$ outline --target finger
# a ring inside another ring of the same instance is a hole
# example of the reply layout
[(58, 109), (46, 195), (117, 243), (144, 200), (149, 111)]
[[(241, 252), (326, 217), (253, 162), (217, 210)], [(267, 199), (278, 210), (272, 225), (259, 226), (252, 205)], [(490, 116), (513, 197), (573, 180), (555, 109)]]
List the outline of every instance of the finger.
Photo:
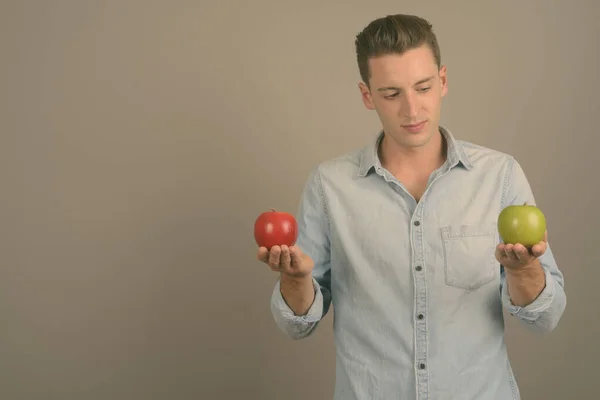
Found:
[(526, 262), (528, 261), (530, 257), (529, 250), (524, 246), (520, 244), (516, 244), (513, 248), (513, 252), (516, 258), (516, 260), (518, 260), (522, 262)]
[(532, 247), (532, 255), (536, 257), (540, 257), (545, 253), (547, 249), (547, 245), (546, 242), (542, 242), (538, 244), (537, 244)]
[(295, 245), (291, 247), (290, 248), (290, 263), (291, 267), (296, 268), (300, 266), (301, 258), (302, 260), (303, 255), (302, 251), (296, 246)]
[(515, 245), (511, 244), (507, 244), (509, 245), (506, 245), (505, 252), (507, 258), (513, 261), (517, 261), (518, 259), (518, 257), (515, 250), (516, 250)]
[(496, 257), (499, 262), (502, 262), (503, 259), (507, 258), (506, 252), (505, 251), (506, 245), (501, 243), (502, 244), (498, 244), (496, 248)]
[(267, 263), (266, 262), (268, 261), (269, 253), (268, 249), (265, 247), (259, 247), (257, 254), (257, 258), (259, 261)]
[(280, 272), (282, 271), (279, 265), (273, 265), (269, 264), (269, 268), (273, 271), (276, 272)]
[(533, 257), (538, 258), (542, 256), (543, 254), (543, 252), (539, 249), (538, 245), (535, 245), (532, 249), (531, 254)]
[(284, 245), (282, 246), (281, 246), (280, 267), (285, 270), (289, 269), (290, 268), (291, 258), (289, 247), (285, 245)]
[(277, 246), (273, 246), (270, 250), (268, 263), (270, 267), (275, 267), (279, 268), (280, 264), (281, 247)]

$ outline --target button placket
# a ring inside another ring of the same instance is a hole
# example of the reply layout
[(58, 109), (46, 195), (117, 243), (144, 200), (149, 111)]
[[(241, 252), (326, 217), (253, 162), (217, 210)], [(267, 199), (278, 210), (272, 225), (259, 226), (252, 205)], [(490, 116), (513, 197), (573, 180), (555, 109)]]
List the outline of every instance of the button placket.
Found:
[(426, 396), (428, 389), (428, 375), (426, 371), (427, 353), (427, 343), (428, 337), (426, 316), (427, 304), (427, 286), (426, 275), (423, 267), (425, 259), (423, 254), (424, 250), (422, 232), (422, 204), (419, 204), (415, 210), (412, 223), (411, 236), (412, 245), (414, 250), (414, 268), (415, 272), (414, 276), (415, 290), (416, 297), (414, 314), (416, 335), (415, 358), (415, 363), (418, 373), (416, 379), (416, 383), (419, 392)]

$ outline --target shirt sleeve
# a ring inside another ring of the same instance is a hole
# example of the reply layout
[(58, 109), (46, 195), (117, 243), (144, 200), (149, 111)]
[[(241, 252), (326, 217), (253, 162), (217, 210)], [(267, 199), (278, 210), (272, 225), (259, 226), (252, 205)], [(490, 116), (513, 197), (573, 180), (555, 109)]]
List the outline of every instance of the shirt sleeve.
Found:
[[(564, 277), (558, 266), (549, 242), (547, 250), (539, 259), (545, 274), (545, 287), (537, 298), (531, 303), (524, 307), (515, 306), (511, 301), (504, 270), (502, 271), (501, 288), (502, 303), (509, 313), (517, 317), (525, 326), (534, 331), (541, 333), (551, 332), (556, 327), (562, 316), (566, 307), (566, 295), (564, 289)], [(503, 203), (503, 207), (525, 203), (535, 205), (535, 199), (528, 181), (522, 168), (516, 160), (511, 159), (506, 181), (506, 190)]]
[(277, 281), (271, 297), (271, 311), (278, 327), (294, 339), (300, 339), (311, 335), (320, 321), (328, 312), (331, 302), (330, 263), (330, 226), (325, 199), (323, 191), (322, 178), (318, 167), (311, 172), (305, 186), (300, 201), (299, 209), (296, 217), (298, 224), (298, 239), (296, 245), (306, 254), (310, 256), (314, 263), (312, 274), (313, 285), (315, 292), (315, 297), (313, 303), (305, 315), (296, 315), (287, 304), (281, 293), (279, 278)]
[(311, 306), (305, 315), (297, 315), (290, 309), (282, 295), (280, 289), (280, 281), (278, 280), (274, 289), (271, 301), (271, 309), (278, 327), (294, 339), (300, 339), (310, 335), (317, 326), (323, 315), (323, 296), (317, 281), (313, 277), (313, 286), (315, 293), (315, 298)]

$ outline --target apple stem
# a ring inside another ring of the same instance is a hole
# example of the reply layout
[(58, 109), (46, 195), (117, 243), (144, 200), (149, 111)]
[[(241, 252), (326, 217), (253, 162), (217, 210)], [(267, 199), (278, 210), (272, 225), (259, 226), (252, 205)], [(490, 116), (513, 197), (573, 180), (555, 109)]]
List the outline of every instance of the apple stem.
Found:
[(268, 209), (272, 212), (273, 212), (277, 211), (273, 208)]
[(524, 202), (523, 206), (524, 204), (526, 207), (527, 203), (528, 202)]

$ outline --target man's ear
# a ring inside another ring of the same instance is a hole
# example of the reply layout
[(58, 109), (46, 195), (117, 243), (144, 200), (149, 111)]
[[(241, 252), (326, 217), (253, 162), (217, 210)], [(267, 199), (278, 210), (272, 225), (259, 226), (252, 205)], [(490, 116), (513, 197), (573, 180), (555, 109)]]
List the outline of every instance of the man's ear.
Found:
[(361, 96), (364, 104), (366, 108), (370, 110), (374, 110), (375, 109), (370, 89), (369, 88), (364, 82), (360, 82), (358, 86), (361, 93)]
[(439, 71), (440, 80), (441, 86), (441, 94), (443, 98), (447, 93), (448, 89), (447, 70), (445, 65), (442, 65)]

